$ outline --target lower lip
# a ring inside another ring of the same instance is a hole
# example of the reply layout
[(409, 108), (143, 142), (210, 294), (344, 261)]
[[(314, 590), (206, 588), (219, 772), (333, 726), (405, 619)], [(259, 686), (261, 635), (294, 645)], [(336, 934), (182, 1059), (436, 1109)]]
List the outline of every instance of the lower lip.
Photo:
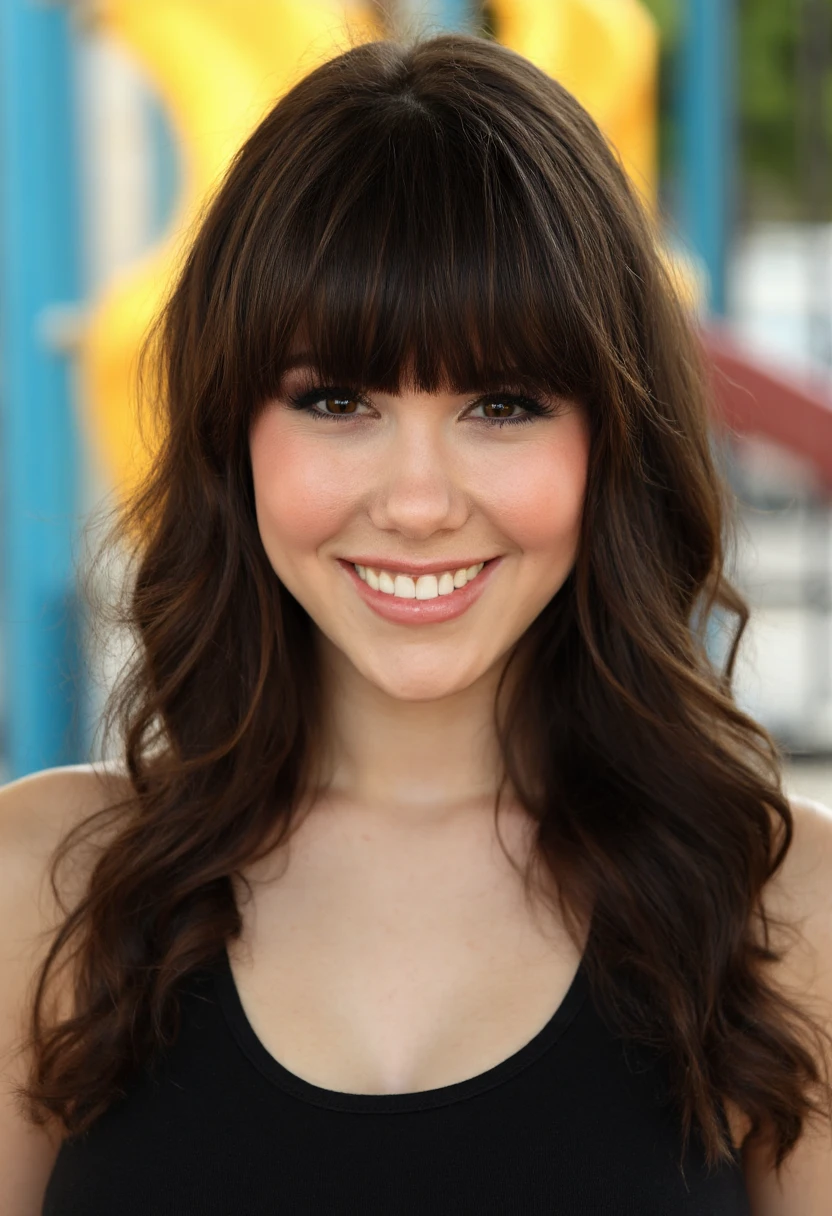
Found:
[(360, 578), (352, 563), (337, 559), (353, 583), (364, 602), (380, 616), (395, 623), (416, 625), (441, 622), (453, 619), (465, 613), (481, 596), (502, 559), (496, 558), (488, 562), (471, 582), (447, 595), (424, 600), (402, 598), (374, 590)]

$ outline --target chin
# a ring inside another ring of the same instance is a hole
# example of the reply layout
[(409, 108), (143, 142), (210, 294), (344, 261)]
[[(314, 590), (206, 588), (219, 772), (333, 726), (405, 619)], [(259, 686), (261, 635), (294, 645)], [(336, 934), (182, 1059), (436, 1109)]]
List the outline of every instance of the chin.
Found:
[(393, 699), (405, 702), (417, 703), (439, 701), (462, 690), (457, 686), (435, 681), (414, 681), (406, 684), (387, 685), (378, 685), (384, 693)]
[(379, 670), (374, 667), (359, 666), (361, 674), (388, 696), (397, 700), (411, 702), (421, 702), (436, 701), (460, 692), (471, 686), (486, 670), (488, 664), (478, 665), (474, 668), (454, 668), (446, 661), (433, 666), (420, 668), (416, 665), (409, 669), (407, 663), (403, 664), (394, 671), (389, 668)]

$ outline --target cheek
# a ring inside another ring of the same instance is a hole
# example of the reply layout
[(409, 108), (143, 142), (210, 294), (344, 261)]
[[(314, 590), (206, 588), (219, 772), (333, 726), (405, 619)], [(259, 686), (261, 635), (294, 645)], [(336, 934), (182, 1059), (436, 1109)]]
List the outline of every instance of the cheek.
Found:
[(586, 484), (589, 450), (589, 439), (586, 423), (578, 416), (570, 416), (552, 424), (551, 436), (544, 442), (532, 444), (518, 454), (518, 461), (494, 465), (487, 480), (489, 511), (504, 533), (522, 550), (551, 556), (554, 550), (567, 550), (570, 558), (577, 543)]
[(258, 521), (264, 540), (275, 540), (289, 548), (313, 548), (337, 531), (341, 521), (349, 512), (350, 496), (347, 490), (351, 474), (342, 468), (330, 445), (312, 442), (294, 431), (289, 420), (280, 419), (276, 414), (265, 413), (253, 426), (250, 439), (250, 452)]
[[(367, 486), (361, 485), (364, 466), (335, 444), (323, 444), (294, 430), (289, 419), (267, 411), (255, 423), (251, 430), (250, 449), (258, 522), (266, 547), (277, 544), (286, 549), (313, 550), (335, 534), (349, 518)], [(553, 423), (545, 441), (517, 447), (510, 460), (506, 448), (483, 461), (481, 452), (472, 479), (479, 508), (486, 511), (502, 534), (523, 550), (551, 556), (553, 549), (568, 548), (570, 556), (576, 545), (585, 488), (589, 448), (588, 429), (584, 417), (576, 412)]]

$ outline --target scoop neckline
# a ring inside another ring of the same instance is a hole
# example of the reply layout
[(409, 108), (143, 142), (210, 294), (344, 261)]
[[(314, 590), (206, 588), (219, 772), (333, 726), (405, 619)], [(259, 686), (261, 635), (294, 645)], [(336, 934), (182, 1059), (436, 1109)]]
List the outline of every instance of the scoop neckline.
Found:
[(478, 1075), (445, 1086), (417, 1092), (388, 1094), (364, 1094), (331, 1090), (311, 1083), (291, 1072), (268, 1051), (253, 1029), (241, 1001), (231, 966), (227, 945), (223, 945), (214, 974), (215, 990), (226, 1021), (238, 1045), (249, 1061), (267, 1080), (294, 1097), (320, 1107), (354, 1113), (402, 1113), (444, 1106), (471, 1098), (507, 1082), (535, 1062), (559, 1040), (574, 1019), (587, 998), (589, 990), (584, 955), (580, 960), (567, 991), (553, 1014), (537, 1034), (515, 1053)]

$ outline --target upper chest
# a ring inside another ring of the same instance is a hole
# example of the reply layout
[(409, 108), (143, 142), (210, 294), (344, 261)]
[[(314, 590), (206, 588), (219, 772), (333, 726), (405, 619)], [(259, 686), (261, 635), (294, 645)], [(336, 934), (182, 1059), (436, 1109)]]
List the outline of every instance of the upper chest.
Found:
[[(445, 1086), (486, 1071), (519, 1050), (537, 1034), (559, 1006), (576, 972), (581, 955), (551, 911), (526, 902), (521, 882), (489, 828), (487, 813), (481, 823), (466, 821), (436, 831), (380, 827), (354, 817), (309, 819), (292, 840), (288, 857), (245, 873), (252, 882), (252, 898), (237, 891), (244, 934), (228, 947), (234, 978), (245, 1013), (262, 1044), (284, 1067), (309, 1082), (328, 1089), (367, 1094), (411, 1092)], [(521, 861), (527, 838), (519, 820), (500, 821), (509, 852)]]

